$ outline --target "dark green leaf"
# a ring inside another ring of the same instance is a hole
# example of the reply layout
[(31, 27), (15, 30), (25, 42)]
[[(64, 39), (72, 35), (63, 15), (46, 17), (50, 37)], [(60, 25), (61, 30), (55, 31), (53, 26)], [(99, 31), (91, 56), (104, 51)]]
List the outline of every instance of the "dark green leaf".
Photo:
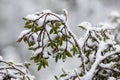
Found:
[(72, 57), (71, 53), (68, 51), (66, 51), (66, 54), (68, 57)]
[(32, 51), (36, 50), (32, 47), (27, 48), (30, 50), (34, 50)]
[(27, 18), (23, 17), (22, 19), (26, 21), (27, 20), (29, 20)]
[(43, 60), (45, 64), (45, 66), (48, 66), (48, 61), (45, 59), (43, 59)]
[(55, 62), (57, 62), (59, 58), (59, 54), (57, 54), (55, 58)]
[(60, 77), (64, 77), (68, 75), (66, 74), (61, 74)]
[(57, 22), (56, 21), (55, 26), (60, 27), (61, 25), (61, 23), (60, 22)]
[(60, 79), (56, 76), (53, 77), (57, 80), (58, 80)]
[(65, 52), (62, 54), (62, 58), (64, 62), (66, 58), (66, 53)]
[(29, 29), (33, 27), (32, 25), (25, 25), (24, 27)]
[(51, 29), (49, 33), (52, 34), (53, 33), (53, 29)]
[(85, 30), (87, 29), (83, 26), (77, 26), (84, 30)]
[(29, 47), (34, 45), (36, 43), (33, 41), (31, 41), (28, 43)]
[(74, 44), (73, 47), (73, 51), (77, 53), (78, 53), (78, 50), (76, 46)]
[(42, 66), (40, 65), (42, 64), (38, 65), (38, 72), (40, 70)]

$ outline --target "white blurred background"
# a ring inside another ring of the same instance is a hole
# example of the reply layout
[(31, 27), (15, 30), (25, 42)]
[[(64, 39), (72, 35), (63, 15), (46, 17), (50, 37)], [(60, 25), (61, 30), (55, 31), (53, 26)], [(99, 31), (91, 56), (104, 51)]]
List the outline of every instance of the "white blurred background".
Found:
[[(12, 60), (16, 62), (20, 62), (29, 61), (29, 57), (31, 56), (32, 52), (28, 51), (26, 45), (25, 47), (24, 43), (17, 44), (16, 41), (17, 38), (20, 33), (23, 29), (24, 22), (22, 19), (23, 16), (24, 18), (27, 14), (31, 14), (35, 12), (40, 12), (43, 10), (49, 9), (54, 12), (57, 13), (62, 13), (62, 10), (65, 8), (68, 12), (68, 23), (75, 34), (79, 37), (84, 33), (76, 26), (81, 22), (84, 21), (88, 21), (92, 23), (93, 25), (94, 26), (98, 24), (100, 22), (107, 22), (107, 18), (110, 12), (114, 10), (119, 11), (120, 11), (120, 0), (0, 0), (0, 55), (4, 56), (4, 59), (7, 60)], [(61, 72), (61, 68), (63, 68), (69, 70), (74, 69), (76, 65), (77, 67), (79, 64), (79, 60), (75, 57), (72, 59), (66, 59), (68, 60), (64, 63), (61, 61), (60, 61), (56, 64), (53, 59), (50, 59), (49, 62), (49, 67), (40, 71), (37, 71), (35, 64), (32, 63), (30, 68), (31, 74), (35, 75), (36, 76), (36, 80), (54, 80), (53, 78), (55, 74), (57, 75)]]

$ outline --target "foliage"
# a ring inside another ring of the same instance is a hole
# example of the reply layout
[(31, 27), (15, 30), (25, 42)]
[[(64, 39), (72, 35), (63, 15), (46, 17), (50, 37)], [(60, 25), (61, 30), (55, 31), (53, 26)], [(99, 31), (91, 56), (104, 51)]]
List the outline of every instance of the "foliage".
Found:
[(44, 68), (48, 66), (48, 59), (51, 57), (55, 58), (55, 62), (58, 62), (58, 60), (62, 59), (64, 62), (67, 57), (72, 57), (76, 55), (81, 59), (80, 64), (76, 69), (69, 72), (63, 71), (63, 75), (62, 73), (59, 77), (55, 76), (55, 79), (58, 80), (104, 80), (115, 79), (119, 79), (120, 73), (120, 46), (115, 42), (114, 37), (111, 32), (111, 28), (113, 28), (107, 24), (101, 25), (96, 26), (98, 27), (92, 27), (92, 25), (90, 23), (86, 22), (84, 22), (80, 24), (79, 25), (80, 28), (86, 31), (86, 32), (83, 37), (82, 36), (79, 40), (76, 36), (71, 30), (69, 27), (69, 25), (67, 23), (67, 13), (68, 12), (64, 11), (64, 14), (60, 15), (53, 13), (50, 11), (44, 11), (40, 13), (31, 14), (33, 15), (28, 15), (27, 17), (23, 18), (25, 20), (25, 24), (24, 28), (27, 30), (22, 31), (17, 41), (17, 42), (21, 42), (22, 40), (28, 45), (28, 49), (33, 51), (34, 53), (30, 59), (35, 61), (33, 62), (38, 65), (38, 69), (39, 71), (42, 67)]
[(38, 70), (40, 70), (42, 66), (43, 67), (46, 68), (44, 67), (48, 66), (48, 61), (47, 61), (50, 56), (51, 56), (56, 59), (55, 60), (56, 62), (60, 59), (62, 59), (64, 62), (67, 57), (71, 57), (77, 53), (78, 53), (77, 43), (74, 37), (69, 30), (65, 22), (66, 21), (60, 18), (64, 18), (67, 16), (62, 15), (58, 15), (53, 13), (49, 11), (47, 12), (43, 12), (34, 14), (34, 16), (37, 16), (37, 18), (33, 20), (29, 20), (29, 16), (31, 18), (29, 15), (28, 18), (24, 18), (24, 19), (26, 22), (24, 27), (29, 31), (23, 35), (24, 30), (18, 39), (17, 43), (18, 42), (21, 42), (19, 41), (24, 40), (25, 43), (28, 44), (29, 49), (33, 51), (34, 51), (34, 55), (31, 58), (31, 60), (35, 60), (34, 61), (38, 66)]

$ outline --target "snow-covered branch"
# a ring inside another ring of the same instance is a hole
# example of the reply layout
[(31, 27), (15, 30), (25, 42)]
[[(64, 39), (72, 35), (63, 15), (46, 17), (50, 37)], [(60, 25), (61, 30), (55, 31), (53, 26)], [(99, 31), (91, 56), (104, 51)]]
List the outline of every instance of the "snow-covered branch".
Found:
[[(59, 59), (62, 59), (64, 62), (67, 57), (72, 57), (76, 55), (81, 59), (80, 64), (81, 65), (77, 67), (77, 69), (70, 71), (63, 71), (63, 74), (60, 75), (60, 77), (55, 76), (56, 80), (97, 80), (101, 79), (104, 80), (108, 80), (112, 78), (117, 79), (118, 79), (120, 75), (119, 71), (120, 73), (120, 46), (115, 40), (115, 38), (113, 34), (112, 35), (112, 30), (115, 28), (111, 25), (107, 24), (100, 24), (95, 27), (94, 27), (88, 22), (84, 22), (78, 25), (81, 29), (85, 30), (86, 32), (79, 40), (73, 32), (72, 32), (67, 23), (67, 14), (66, 10), (62, 15), (55, 14), (48, 10), (46, 10), (42, 12), (38, 12), (27, 16), (28, 17), (23, 18), (26, 22), (24, 28), (27, 30), (22, 31), (19, 37), (18, 38), (17, 42), (21, 42), (23, 40), (28, 46), (29, 50), (32, 50), (34, 53), (31, 58), (38, 66), (38, 70), (40, 70), (42, 66), (43, 67), (46, 68), (44, 67), (48, 66), (48, 59), (51, 57), (55, 58), (56, 63)], [(109, 68), (108, 66), (109, 64)]]
[(26, 30), (22, 31), (19, 37), (18, 38), (17, 42), (19, 42), (23, 40), (27, 43), (30, 50), (34, 51), (34, 53), (32, 57), (30, 58), (33, 60), (39, 65), (38, 70), (40, 70), (42, 66), (44, 68), (49, 65), (48, 64), (47, 60), (51, 55), (54, 59), (55, 58), (56, 63), (59, 59), (63, 59), (61, 60), (65, 61), (66, 57), (71, 57), (78, 53), (81, 54), (80, 47), (78, 43), (78, 40), (75, 34), (72, 32), (67, 24), (67, 13), (64, 9), (64, 14), (60, 15), (50, 12), (52, 11), (46, 10), (42, 12), (40, 13), (41, 12), (34, 13), (36, 14), (29, 15), (23, 19), (26, 21), (24, 28), (25, 26)]
[[(119, 60), (120, 56), (120, 46), (115, 42), (114, 37), (111, 33), (111, 31), (112, 27), (108, 25), (104, 24), (105, 25), (99, 25), (96, 27), (92, 27), (92, 25), (91, 24), (87, 22), (84, 22), (80, 24), (79, 27), (85, 30), (86, 30), (86, 32), (83, 37), (82, 36), (79, 40), (79, 43), (81, 50), (82, 53), (84, 57), (83, 56), (84, 63), (82, 63), (86, 66), (84, 66), (85, 70), (85, 74), (82, 72), (80, 71), (82, 71), (81, 66), (82, 66), (81, 64), (78, 71), (77, 71), (79, 75), (79, 76), (76, 75), (75, 72), (71, 72), (71, 71), (67, 73), (66, 74), (66, 75), (63, 80), (65, 79), (66, 80), (93, 80), (93, 79), (97, 80), (95, 79), (99, 80), (97, 79), (107, 80), (113, 77), (113, 78), (118, 79), (120, 75), (118, 75), (120, 72), (119, 67), (120, 63), (119, 65), (120, 59)], [(68, 75), (73, 74), (70, 76)], [(109, 67), (106, 66), (110, 65), (109, 66)], [(77, 78), (75, 77), (77, 76)]]
[(2, 58), (0, 55), (0, 80), (24, 80), (22, 79), (27, 80), (34, 80), (34, 76), (31, 76), (28, 70), (27, 69), (29, 65), (28, 63), (21, 64), (19, 63), (13, 63), (12, 61), (8, 61), (8, 62), (3, 59)]

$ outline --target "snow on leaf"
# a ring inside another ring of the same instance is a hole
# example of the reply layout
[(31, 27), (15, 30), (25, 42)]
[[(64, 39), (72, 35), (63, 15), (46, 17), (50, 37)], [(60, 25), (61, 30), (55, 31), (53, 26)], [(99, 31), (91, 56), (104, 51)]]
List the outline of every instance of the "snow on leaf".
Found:
[(39, 18), (39, 16), (34, 14), (30, 14), (25, 17), (25, 18), (29, 20), (35, 20)]
[(38, 54), (41, 53), (42, 49), (43, 48), (37, 48), (39, 49), (35, 50), (34, 54)]
[(20, 34), (18, 38), (17, 42), (19, 42), (23, 39), (25, 35), (29, 33), (31, 30), (32, 29), (26, 29), (28, 30), (23, 30)]
[(85, 21), (83, 22), (78, 25), (78, 26), (83, 29), (92, 29), (92, 27), (91, 23)]

